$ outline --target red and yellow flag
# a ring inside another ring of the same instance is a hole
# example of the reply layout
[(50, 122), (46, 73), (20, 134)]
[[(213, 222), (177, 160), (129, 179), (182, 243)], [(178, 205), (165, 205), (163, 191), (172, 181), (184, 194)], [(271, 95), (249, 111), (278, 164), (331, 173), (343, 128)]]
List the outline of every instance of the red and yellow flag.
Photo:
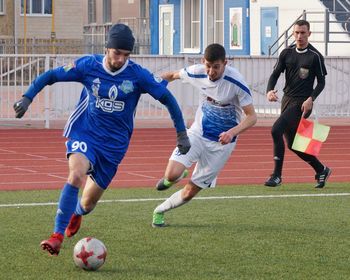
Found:
[(309, 120), (302, 118), (298, 126), (297, 132), (293, 142), (292, 149), (316, 156), (319, 154), (322, 144), (327, 138), (330, 130), (330, 127), (311, 120)]

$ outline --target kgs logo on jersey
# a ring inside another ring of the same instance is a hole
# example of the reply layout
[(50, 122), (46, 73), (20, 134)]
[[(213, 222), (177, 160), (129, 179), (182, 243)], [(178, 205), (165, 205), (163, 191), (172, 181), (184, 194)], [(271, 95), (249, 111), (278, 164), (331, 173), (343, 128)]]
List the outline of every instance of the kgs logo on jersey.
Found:
[(107, 98), (100, 98), (97, 93), (97, 97), (96, 94), (96, 88), (94, 94), (96, 97), (96, 107), (102, 109), (102, 111), (106, 112), (111, 113), (115, 111), (123, 111), (125, 103), (121, 101), (116, 100), (116, 99), (118, 95), (118, 90), (117, 88), (114, 84), (110, 89), (108, 93), (109, 99)]

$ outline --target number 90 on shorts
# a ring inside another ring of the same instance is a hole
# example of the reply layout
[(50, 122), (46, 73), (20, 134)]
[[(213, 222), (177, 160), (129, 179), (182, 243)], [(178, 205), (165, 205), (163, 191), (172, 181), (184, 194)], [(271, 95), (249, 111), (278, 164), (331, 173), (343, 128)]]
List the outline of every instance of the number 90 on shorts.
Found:
[(87, 151), (87, 144), (84, 142), (74, 141), (72, 144), (72, 151), (80, 151), (84, 153)]
[(88, 146), (86, 142), (82, 141), (72, 140), (68, 140), (67, 142), (66, 140), (67, 154), (67, 155), (71, 153), (81, 153), (86, 154), (88, 150)]

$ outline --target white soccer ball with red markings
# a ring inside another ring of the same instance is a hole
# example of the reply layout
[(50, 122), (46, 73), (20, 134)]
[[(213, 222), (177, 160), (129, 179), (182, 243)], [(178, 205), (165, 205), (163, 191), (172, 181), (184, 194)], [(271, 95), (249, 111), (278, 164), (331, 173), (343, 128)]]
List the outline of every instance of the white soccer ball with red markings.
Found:
[(107, 253), (106, 247), (105, 247), (104, 243), (97, 239), (92, 237), (86, 237), (77, 242), (74, 248), (73, 257), (75, 264), (79, 267), (85, 270), (96, 270), (101, 267), (104, 263), (106, 259)]

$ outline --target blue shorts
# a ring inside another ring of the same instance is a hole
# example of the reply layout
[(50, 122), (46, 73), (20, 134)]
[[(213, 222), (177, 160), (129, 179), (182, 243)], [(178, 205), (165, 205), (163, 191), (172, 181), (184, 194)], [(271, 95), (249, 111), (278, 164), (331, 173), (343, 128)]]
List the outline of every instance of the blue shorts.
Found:
[(105, 190), (108, 186), (117, 172), (118, 166), (124, 157), (126, 152), (118, 152), (114, 151), (113, 153), (104, 149), (103, 148), (103, 143), (93, 143), (86, 141), (80, 141), (73, 139), (68, 139), (65, 144), (66, 144), (66, 153), (67, 159), (71, 153), (79, 153), (84, 155), (90, 162), (90, 168), (87, 173), (101, 188)]

